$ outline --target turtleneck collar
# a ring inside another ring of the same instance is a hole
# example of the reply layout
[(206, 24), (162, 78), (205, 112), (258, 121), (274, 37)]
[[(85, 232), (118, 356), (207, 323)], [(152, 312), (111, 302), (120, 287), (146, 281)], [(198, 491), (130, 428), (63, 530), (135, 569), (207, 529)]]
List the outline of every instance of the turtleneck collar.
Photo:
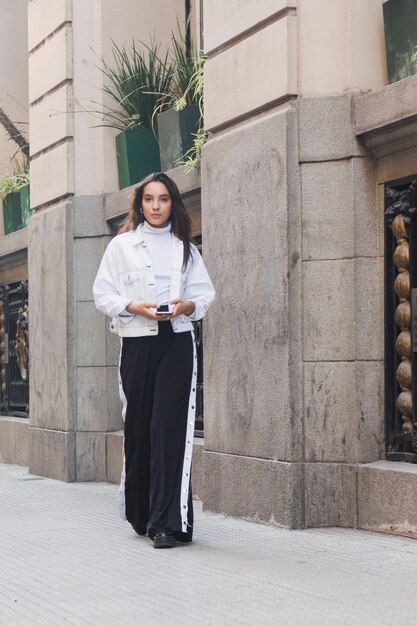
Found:
[(146, 221), (144, 221), (141, 226), (144, 231), (147, 232), (154, 234), (160, 234), (168, 232), (172, 231), (171, 230), (171, 222), (169, 221), (166, 227), (160, 228), (154, 227), (151, 225)]

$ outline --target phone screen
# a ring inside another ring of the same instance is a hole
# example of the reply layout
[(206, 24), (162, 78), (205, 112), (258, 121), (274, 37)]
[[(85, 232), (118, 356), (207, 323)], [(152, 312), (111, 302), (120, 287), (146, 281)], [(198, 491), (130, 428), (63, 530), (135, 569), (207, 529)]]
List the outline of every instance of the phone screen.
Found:
[(160, 305), (156, 312), (157, 316), (159, 314), (168, 314), (172, 311), (169, 310), (169, 305), (167, 304), (164, 304)]

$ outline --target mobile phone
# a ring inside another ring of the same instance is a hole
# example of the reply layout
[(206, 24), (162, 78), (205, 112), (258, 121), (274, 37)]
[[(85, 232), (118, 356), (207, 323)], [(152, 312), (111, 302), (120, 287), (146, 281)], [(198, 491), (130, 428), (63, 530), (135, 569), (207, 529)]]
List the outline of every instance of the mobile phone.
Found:
[(162, 315), (171, 314), (173, 310), (173, 305), (166, 303), (168, 304), (161, 304), (157, 310), (156, 311), (156, 315)]

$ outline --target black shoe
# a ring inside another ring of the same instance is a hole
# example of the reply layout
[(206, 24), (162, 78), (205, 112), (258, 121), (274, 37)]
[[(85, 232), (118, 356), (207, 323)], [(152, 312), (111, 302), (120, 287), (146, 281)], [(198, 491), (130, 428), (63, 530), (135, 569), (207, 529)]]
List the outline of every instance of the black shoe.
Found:
[(146, 529), (146, 525), (142, 524), (136, 526), (132, 524), (131, 525), (134, 530), (139, 536), (143, 536), (146, 535), (147, 531)]
[(176, 546), (176, 539), (173, 533), (169, 529), (164, 531), (159, 531), (155, 533), (154, 540), (154, 548), (171, 548)]

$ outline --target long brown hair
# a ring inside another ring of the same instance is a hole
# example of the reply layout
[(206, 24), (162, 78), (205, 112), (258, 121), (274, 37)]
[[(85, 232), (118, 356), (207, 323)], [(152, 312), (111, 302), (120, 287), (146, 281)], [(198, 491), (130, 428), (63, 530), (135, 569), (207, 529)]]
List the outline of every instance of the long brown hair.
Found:
[(172, 231), (175, 236), (183, 242), (184, 247), (183, 268), (187, 266), (191, 253), (190, 243), (192, 230), (190, 217), (183, 202), (177, 184), (168, 176), (162, 172), (157, 172), (151, 174), (144, 179), (134, 191), (131, 200), (129, 212), (122, 224), (119, 230), (119, 234), (137, 228), (139, 224), (144, 223), (145, 217), (141, 211), (143, 195), (145, 186), (151, 182), (160, 182), (165, 185), (169, 193), (172, 203), (171, 214), (170, 218)]

